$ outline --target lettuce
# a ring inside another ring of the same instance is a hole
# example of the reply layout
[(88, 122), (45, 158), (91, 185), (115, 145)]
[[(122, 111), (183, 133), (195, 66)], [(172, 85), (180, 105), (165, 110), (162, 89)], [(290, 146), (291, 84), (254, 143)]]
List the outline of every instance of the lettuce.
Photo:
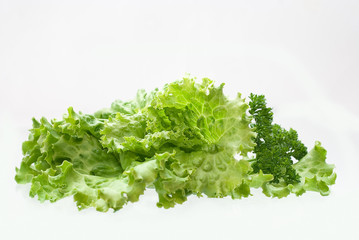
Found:
[[(100, 110), (93, 114), (76, 113), (71, 107), (62, 119), (49, 121), (43, 117), (40, 121), (33, 119), (33, 125), (28, 140), (23, 143), (23, 159), (16, 171), (15, 181), (22, 184), (31, 183), (30, 196), (37, 197), (41, 202), (47, 200), (53, 202), (72, 195), (79, 209), (94, 207), (97, 211), (119, 210), (129, 202), (136, 202), (147, 188), (154, 188), (158, 195), (158, 207), (171, 208), (186, 201), (189, 195), (205, 196), (213, 198), (231, 197), (237, 199), (250, 196), (252, 188), (262, 188), (265, 195), (280, 198), (292, 193), (299, 196), (307, 191), (316, 191), (324, 196), (329, 194), (329, 185), (334, 184), (336, 175), (333, 171), (334, 166), (325, 163), (326, 151), (318, 141), (313, 149), (308, 154), (305, 149), (298, 141), (296, 132), (282, 130), (276, 125), (272, 128), (270, 109), (265, 108), (265, 101), (260, 97), (255, 99), (252, 95), (249, 105), (239, 93), (235, 99), (229, 99), (223, 93), (224, 83), (216, 87), (211, 79), (204, 78), (200, 84), (190, 77), (165, 85), (163, 89), (147, 93), (141, 89), (133, 100), (125, 102), (117, 100), (108, 108)], [(293, 164), (288, 159), (298, 146), (301, 151), (299, 162)], [(286, 172), (292, 171), (296, 181), (290, 181)], [(278, 173), (278, 169), (285, 169), (283, 173)], [(282, 166), (277, 165), (279, 161)]]

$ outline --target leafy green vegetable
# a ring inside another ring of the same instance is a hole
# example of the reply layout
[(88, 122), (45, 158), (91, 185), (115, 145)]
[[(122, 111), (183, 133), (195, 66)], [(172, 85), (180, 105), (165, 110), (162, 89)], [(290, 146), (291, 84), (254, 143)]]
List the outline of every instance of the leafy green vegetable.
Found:
[(298, 162), (293, 165), (293, 167), (297, 172), (300, 177), (301, 181), (296, 183), (290, 184), (286, 184), (285, 182), (281, 182), (273, 184), (267, 184), (263, 185), (263, 193), (268, 196), (278, 197), (279, 198), (284, 197), (288, 195), (292, 192), (298, 196), (301, 195), (307, 191), (313, 191), (318, 192), (322, 195), (325, 196), (329, 195), (330, 191), (328, 186), (334, 184), (336, 179), (336, 174), (333, 170), (335, 165), (325, 163), (326, 155), (327, 151), (322, 147), (320, 142), (316, 142), (314, 148), (305, 156)]
[(298, 182), (300, 181), (300, 177), (292, 166), (293, 162), (292, 157), (299, 160), (307, 154), (307, 148), (298, 139), (298, 135), (296, 131), (292, 129), (288, 131), (282, 128), (277, 124), (272, 124), (273, 118), (272, 109), (267, 107), (264, 95), (257, 95), (251, 94), (249, 98), (252, 100), (249, 102), (250, 108), (249, 113), (252, 114), (255, 121), (254, 127), (257, 134), (255, 141), (256, 145), (253, 152), (256, 154), (256, 160), (252, 165), (254, 172), (259, 172), (260, 169), (265, 173), (271, 174), (274, 176), (273, 183), (277, 183), (282, 179), (288, 184)]
[[(326, 152), (318, 142), (308, 154), (306, 148), (298, 139), (295, 130), (287, 131), (273, 123), (271, 108), (266, 107), (265, 97), (251, 94), (249, 106), (239, 93), (235, 99), (228, 99), (223, 93), (224, 83), (217, 87), (207, 77), (200, 83), (186, 76), (184, 79), (165, 85), (162, 90), (156, 89), (149, 93), (139, 90), (135, 99), (125, 102), (117, 100), (110, 107), (98, 111), (92, 115), (79, 113), (70, 108), (61, 120), (33, 120), (33, 127), (30, 131), (29, 139), (23, 143), (23, 158), (20, 168), (16, 168), (15, 180), (19, 183), (31, 183), (30, 197), (37, 196), (40, 201), (48, 200), (53, 202), (68, 196), (73, 196), (79, 209), (93, 207), (100, 211), (106, 211), (111, 208), (116, 211), (129, 202), (136, 202), (147, 188), (154, 188), (158, 195), (158, 207), (169, 208), (186, 201), (189, 195), (216, 197), (230, 197), (237, 199), (250, 196), (252, 188), (262, 188), (265, 195), (280, 198), (292, 193), (300, 195), (307, 191), (316, 191), (324, 195), (329, 195), (329, 185), (334, 184), (336, 176), (333, 170), (334, 166), (325, 163)], [(255, 159), (251, 159), (247, 153), (255, 153)], [(297, 163), (293, 164), (291, 157), (298, 159)]]

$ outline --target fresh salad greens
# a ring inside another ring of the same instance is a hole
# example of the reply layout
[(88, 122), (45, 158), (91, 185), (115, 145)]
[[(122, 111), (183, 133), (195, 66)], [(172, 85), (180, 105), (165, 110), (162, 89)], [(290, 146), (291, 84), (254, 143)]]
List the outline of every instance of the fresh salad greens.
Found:
[[(288, 131), (273, 123), (272, 109), (266, 106), (266, 101), (263, 95), (250, 95), (248, 104), (239, 93), (235, 99), (228, 99), (223, 93), (224, 83), (216, 87), (212, 81), (205, 77), (200, 84), (188, 76), (181, 80), (165, 85), (161, 91), (157, 89), (149, 93), (139, 89), (136, 97), (131, 101), (115, 101), (110, 108), (101, 110), (93, 114), (77, 113), (70, 107), (62, 120), (33, 119), (33, 125), (28, 140), (24, 142), (22, 148), (24, 156), (20, 168), (16, 168), (15, 180), (19, 183), (31, 183), (30, 196), (37, 197), (42, 202), (46, 200), (53, 202), (72, 195), (79, 209), (93, 207), (100, 211), (106, 211), (111, 208), (116, 211), (120, 209), (128, 202), (136, 202), (147, 188), (154, 188), (158, 194), (158, 207), (171, 208), (186, 201), (189, 195), (206, 196), (213, 198), (230, 196), (234, 199), (251, 196), (251, 188), (262, 188), (264, 195), (281, 198), (293, 193), (299, 196), (307, 191), (315, 191), (324, 196), (329, 194), (329, 186), (335, 183), (336, 175), (333, 171), (334, 166), (326, 163), (326, 151), (318, 141), (310, 152), (299, 140), (297, 132), (292, 129)], [(293, 165), (293, 159), (298, 160)]]

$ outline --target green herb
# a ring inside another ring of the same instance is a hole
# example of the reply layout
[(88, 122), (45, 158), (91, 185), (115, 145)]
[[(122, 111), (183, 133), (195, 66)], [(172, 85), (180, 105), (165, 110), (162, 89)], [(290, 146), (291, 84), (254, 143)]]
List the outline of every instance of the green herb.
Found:
[(256, 154), (256, 161), (252, 164), (253, 170), (256, 173), (261, 170), (265, 173), (273, 174), (274, 178), (271, 182), (278, 183), (282, 178), (287, 184), (300, 182), (300, 177), (292, 166), (293, 162), (292, 157), (299, 160), (307, 154), (307, 149), (302, 142), (298, 141), (298, 135), (296, 131), (292, 129), (288, 131), (282, 128), (277, 124), (272, 124), (273, 118), (272, 108), (267, 108), (265, 98), (263, 95), (257, 95), (251, 94), (249, 98), (252, 100), (249, 103), (250, 108), (249, 112), (253, 117), (255, 121), (254, 127), (257, 134), (255, 141), (256, 145), (253, 152)]

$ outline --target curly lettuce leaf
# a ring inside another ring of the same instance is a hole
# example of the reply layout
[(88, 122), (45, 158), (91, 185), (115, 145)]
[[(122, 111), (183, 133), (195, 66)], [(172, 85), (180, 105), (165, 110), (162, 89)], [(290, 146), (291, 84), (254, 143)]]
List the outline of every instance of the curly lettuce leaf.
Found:
[(110, 117), (108, 121), (106, 121), (104, 128), (101, 132), (102, 137), (101, 140), (103, 145), (111, 150), (115, 152), (125, 151), (126, 147), (124, 146), (124, 142), (126, 142), (126, 137), (142, 139), (146, 134), (146, 118), (142, 114), (126, 115), (121, 113), (117, 113), (115, 117)]
[(70, 161), (65, 161), (55, 169), (51, 168), (46, 171), (44, 171), (33, 179), (30, 194), (31, 198), (37, 195), (40, 201), (48, 200), (54, 202), (62, 198), (73, 195), (78, 207), (80, 210), (85, 208), (92, 207), (99, 211), (107, 211), (110, 207), (116, 211), (122, 208), (128, 202), (135, 202), (139, 200), (139, 196), (143, 194), (146, 188), (153, 183), (157, 176), (158, 162), (160, 158), (159, 157), (145, 161), (138, 165), (130, 167), (122, 174), (117, 176), (112, 177), (98, 176), (78, 171)]
[(54, 120), (53, 122), (56, 128), (60, 128), (62, 132), (71, 135), (75, 135), (78, 137), (82, 136), (84, 133), (88, 133), (92, 135), (97, 138), (101, 137), (100, 132), (103, 129), (106, 118), (100, 117), (95, 117), (94, 115), (86, 114), (80, 113), (82, 112), (76, 113), (71, 106), (68, 109), (68, 113), (64, 115), (62, 121), (58, 121)]
[(73, 195), (79, 209), (94, 207), (99, 211), (106, 211), (110, 208), (117, 210), (129, 201), (133, 202), (137, 201), (146, 188), (154, 182), (157, 177), (158, 170), (163, 163), (168, 158), (168, 154), (156, 154), (151, 158), (147, 158), (142, 162), (132, 161), (124, 170), (121, 166), (119, 156), (110, 152), (102, 146), (96, 137), (87, 132), (87, 124), (83, 129), (73, 128), (74, 124), (67, 124), (69, 116), (65, 115), (64, 120), (49, 122), (44, 118), (39, 121), (33, 120), (33, 128), (28, 140), (23, 145), (24, 158), (21, 165), (16, 174), (15, 180), (19, 183), (32, 183), (30, 194), (31, 198), (37, 196), (40, 201), (48, 200), (54, 202), (65, 197)]
[(233, 100), (229, 100), (223, 93), (224, 83), (217, 88), (210, 79), (204, 78), (200, 84), (195, 82), (192, 78), (185, 77), (183, 80), (174, 82), (165, 86), (163, 91), (158, 93), (149, 109), (151, 119), (148, 125), (149, 131), (170, 130), (176, 132), (175, 136), (180, 137), (177, 139), (173, 139), (172, 143), (178, 146), (186, 148), (191, 148), (185, 143), (190, 142), (194, 148), (197, 145), (214, 145), (219, 148), (232, 148), (234, 152), (245, 155), (252, 150), (255, 145), (252, 138), (256, 135), (249, 126), (250, 120), (246, 113), (248, 106), (242, 98), (240, 94)]
[(193, 79), (187, 77), (182, 80), (166, 85), (162, 91), (152, 92), (149, 98), (145, 100), (145, 103), (135, 104), (131, 102), (130, 106), (136, 105), (137, 112), (129, 116), (129, 110), (124, 113), (123, 109), (119, 108), (123, 112), (118, 112), (115, 118), (111, 118), (105, 124), (104, 130), (101, 132), (104, 146), (109, 146), (109, 148), (118, 151), (122, 149), (146, 155), (160, 150), (162, 146), (166, 147), (171, 145), (189, 150), (230, 149), (234, 153), (239, 153), (245, 156), (255, 145), (253, 138), (255, 135), (254, 131), (250, 128), (250, 118), (246, 113), (248, 106), (239, 94), (235, 99), (229, 100), (223, 93), (223, 84), (216, 88), (212, 81), (205, 78), (200, 85)]
[(158, 89), (156, 89), (148, 93), (144, 90), (142, 89), (137, 92), (136, 96), (133, 100), (125, 102), (118, 100), (112, 103), (111, 108), (114, 112), (118, 112), (131, 115), (139, 112), (143, 109), (150, 105), (153, 100), (156, 96)]
[(231, 153), (227, 151), (215, 152), (209, 152), (197, 151), (188, 153), (177, 149), (172, 153), (172, 157), (167, 162), (164, 168), (159, 173), (159, 177), (155, 183), (156, 190), (159, 196), (159, 201), (156, 206), (167, 208), (173, 207), (178, 203), (182, 203), (187, 200), (188, 195), (193, 194), (199, 196), (205, 195), (211, 198), (220, 198), (230, 196), (234, 199), (236, 198), (247, 197), (250, 195), (250, 187), (259, 188), (265, 183), (273, 179), (273, 175), (260, 173), (251, 175), (252, 169), (249, 162), (243, 159), (239, 161), (235, 159)]
[(173, 154), (164, 169), (160, 171), (159, 176), (154, 185), (159, 195), (159, 201), (158, 206), (171, 207), (175, 204), (184, 202), (188, 194), (206, 195), (210, 197), (240, 196), (246, 195), (237, 190), (237, 194), (232, 193), (243, 181), (243, 175), (248, 175), (250, 168), (249, 163), (244, 161), (238, 162), (233, 156), (238, 153), (244, 156), (254, 147), (253, 138), (255, 134), (249, 126), (251, 120), (246, 114), (248, 106), (239, 94), (234, 100), (229, 100), (223, 93), (223, 84), (216, 88), (210, 79), (203, 79), (202, 84), (197, 84), (192, 78), (185, 78), (182, 80), (166, 85), (164, 89), (153, 95), (151, 103), (142, 104), (134, 104), (130, 102), (120, 105), (115, 117), (110, 117), (105, 123), (101, 140), (103, 145), (112, 151), (120, 153), (120, 155), (137, 156), (137, 159), (131, 158), (121, 158), (121, 165), (125, 166), (134, 161), (142, 161), (143, 158), (152, 156), (156, 153), (169, 153)]

